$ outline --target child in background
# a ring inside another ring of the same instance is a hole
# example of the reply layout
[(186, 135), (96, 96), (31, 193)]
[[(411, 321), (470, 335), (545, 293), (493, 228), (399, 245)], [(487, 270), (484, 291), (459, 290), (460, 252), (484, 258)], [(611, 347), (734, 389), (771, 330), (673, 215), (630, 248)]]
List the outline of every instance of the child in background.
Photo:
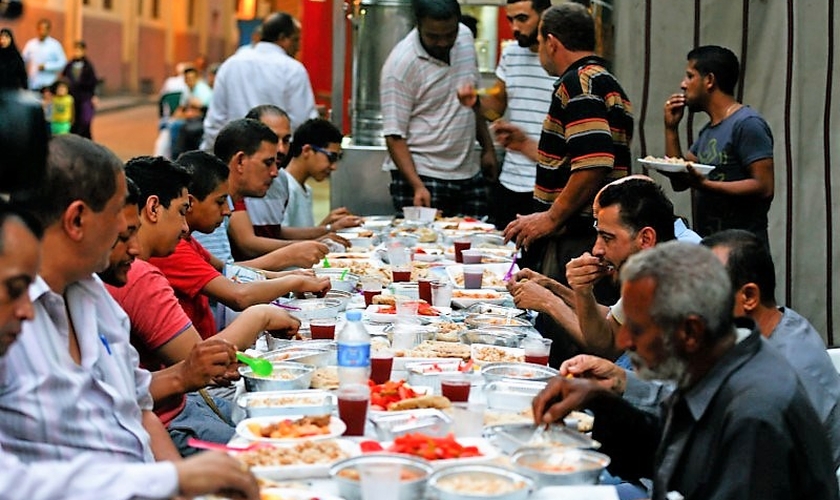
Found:
[(51, 108), (52, 108), (51, 119), (51, 130), (53, 135), (69, 134), (74, 118), (74, 99), (69, 93), (69, 86), (67, 82), (63, 80), (58, 80), (53, 86), (53, 94)]

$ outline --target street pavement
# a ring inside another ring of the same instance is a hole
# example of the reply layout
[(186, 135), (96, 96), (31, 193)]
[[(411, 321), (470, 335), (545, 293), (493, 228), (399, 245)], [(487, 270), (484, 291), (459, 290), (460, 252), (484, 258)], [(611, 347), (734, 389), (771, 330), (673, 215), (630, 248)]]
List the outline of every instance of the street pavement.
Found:
[(145, 99), (123, 99), (102, 100), (93, 121), (92, 128), (93, 140), (109, 148), (121, 159), (125, 161), (135, 156), (154, 154), (154, 144), (158, 134), (158, 111), (156, 102)]

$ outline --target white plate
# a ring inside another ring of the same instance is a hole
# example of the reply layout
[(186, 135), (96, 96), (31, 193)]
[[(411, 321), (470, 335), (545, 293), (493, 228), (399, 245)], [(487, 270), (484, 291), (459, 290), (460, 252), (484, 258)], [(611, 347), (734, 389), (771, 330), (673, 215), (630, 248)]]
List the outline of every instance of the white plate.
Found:
[(294, 415), (290, 416), (255, 417), (242, 420), (236, 427), (236, 433), (240, 436), (250, 441), (257, 441), (273, 443), (296, 443), (308, 440), (322, 440), (334, 438), (342, 435), (346, 429), (345, 423), (335, 416), (331, 417), (328, 433), (298, 438), (268, 438), (259, 436), (251, 432), (248, 425), (253, 424), (266, 425), (286, 420), (294, 420), (304, 417), (300, 415)]
[[(395, 322), (397, 318), (397, 314), (383, 313), (378, 312), (382, 309), (390, 308), (391, 306), (376, 304), (371, 304), (365, 311), (368, 318), (372, 321), (380, 323), (391, 323)], [(439, 311), (441, 315), (447, 315), (451, 313), (451, 307), (445, 307), (439, 306), (434, 308)], [(417, 315), (412, 318), (418, 318), (435, 319), (440, 316), (431, 316)]]
[(462, 358), (439, 358), (441, 357), (431, 358), (405, 357), (395, 356), (392, 368), (392, 371), (407, 371), (409, 365), (416, 363), (448, 363), (453, 361), (458, 362)]
[[(329, 477), (329, 468), (336, 462), (326, 462), (328, 463), (284, 465), (273, 465), (253, 466), (250, 470), (258, 477), (276, 481), (321, 477)], [(336, 439), (335, 441), (346, 454), (348, 458), (360, 455), (361, 451), (358, 443), (348, 439)], [(286, 447), (288, 445), (279, 445), (278, 448)], [(308, 500), (312, 497), (305, 497)]]
[(314, 499), (323, 500), (344, 500), (343, 497), (320, 493), (315, 491), (293, 488), (266, 488), (261, 490), (260, 496), (262, 500), (310, 500)]
[[(477, 290), (458, 289), (453, 291), (452, 304), (461, 308), (467, 308), (477, 303), (498, 304), (503, 304), (508, 295), (497, 290), (489, 288), (485, 288)], [(482, 297), (484, 294), (493, 296), (493, 298)], [(456, 296), (460, 294), (462, 296)]]
[(686, 164), (691, 164), (693, 168), (703, 175), (707, 175), (716, 168), (715, 166), (702, 164), (693, 162), (686, 162), (685, 164), (675, 163), (639, 158), (638, 162), (651, 167), (659, 171), (676, 173), (683, 172), (687, 172)]
[[(499, 450), (488, 440), (484, 438), (456, 438), (456, 441), (463, 446), (476, 446), (482, 455), (475, 457), (435, 460), (429, 462), (434, 468), (439, 469), (449, 466), (476, 463), (483, 463), (495, 460), (500, 454)], [(392, 440), (380, 443), (383, 449), (387, 450), (393, 443)]]
[[(483, 344), (471, 344), (471, 356), (474, 363), (479, 366), (490, 363), (499, 362), (524, 362), (524, 349)], [(508, 356), (518, 357), (518, 359), (495, 359), (491, 360), (481, 359), (478, 356), (482, 349), (489, 349), (498, 350)]]
[[(484, 283), (483, 289), (491, 289), (501, 291), (505, 291), (506, 287), (501, 280), (510, 268), (510, 263), (494, 263), (492, 264), (479, 264), (469, 265), (472, 267), (480, 267), (490, 272), (499, 281), (498, 286), (488, 286)], [(455, 287), (463, 289), (463, 264), (458, 264), (445, 267), (448, 277)], [(514, 265), (512, 275), (519, 271), (518, 265)]]

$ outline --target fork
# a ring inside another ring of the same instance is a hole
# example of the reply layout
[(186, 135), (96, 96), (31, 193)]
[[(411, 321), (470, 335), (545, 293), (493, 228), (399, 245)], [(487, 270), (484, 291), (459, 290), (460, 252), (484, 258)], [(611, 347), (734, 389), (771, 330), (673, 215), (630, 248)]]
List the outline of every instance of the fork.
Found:
[(503, 280), (504, 282), (508, 282), (512, 277), (514, 268), (515, 268), (519, 251), (518, 251), (513, 254), (511, 264), (509, 268), (505, 274), (504, 273)]

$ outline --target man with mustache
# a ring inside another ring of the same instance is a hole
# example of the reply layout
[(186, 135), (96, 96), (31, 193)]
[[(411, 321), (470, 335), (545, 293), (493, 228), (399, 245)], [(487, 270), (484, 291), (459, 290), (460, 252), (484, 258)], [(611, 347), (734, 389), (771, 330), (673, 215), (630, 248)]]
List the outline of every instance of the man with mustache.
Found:
[(764, 342), (753, 321), (731, 318), (734, 300), (730, 278), (718, 258), (704, 246), (672, 241), (632, 256), (621, 270), (622, 292), (627, 317), (618, 334), (619, 346), (630, 351), (641, 377), (671, 380), (678, 386), (666, 402), (664, 415), (652, 414), (633, 407), (598, 381), (585, 378), (554, 377), (532, 403), (536, 424), (556, 421), (575, 409), (590, 409), (596, 417), (593, 437), (603, 444), (601, 450), (612, 458), (610, 472), (625, 478), (653, 477), (652, 499), (679, 498), (736, 498), (743, 499), (838, 498), (838, 487), (828, 443), (819, 420), (796, 373), (773, 347)]
[[(497, 79), (493, 87), (489, 88), (484, 96), (478, 96), (473, 86), (469, 84), (459, 89), (458, 96), (462, 104), (469, 107), (478, 107), (480, 113), (489, 120), (495, 120), (507, 112), (509, 122), (520, 128), (533, 140), (538, 141), (546, 112), (550, 106), (555, 78), (549, 75), (541, 65), (538, 53), (538, 27), (541, 13), (552, 5), (549, 0), (507, 0), (506, 14), (517, 43), (506, 44), (503, 48), (496, 72)], [(525, 215), (533, 213), (533, 194), (536, 175), (536, 161), (518, 151), (509, 149), (505, 154), (498, 182), (491, 186), (493, 198), (505, 202), (491, 204), (491, 211), (497, 228), (504, 229), (518, 214)]]

